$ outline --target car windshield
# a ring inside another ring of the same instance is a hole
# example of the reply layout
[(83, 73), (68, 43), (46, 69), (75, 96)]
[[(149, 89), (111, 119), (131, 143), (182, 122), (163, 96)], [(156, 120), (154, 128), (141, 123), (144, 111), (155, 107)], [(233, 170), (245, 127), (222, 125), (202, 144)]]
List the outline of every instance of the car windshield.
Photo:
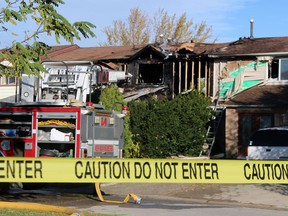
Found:
[(288, 130), (285, 130), (274, 129), (270, 130), (260, 130), (255, 133), (252, 138), (252, 143), (249, 145), (258, 146), (288, 146)]

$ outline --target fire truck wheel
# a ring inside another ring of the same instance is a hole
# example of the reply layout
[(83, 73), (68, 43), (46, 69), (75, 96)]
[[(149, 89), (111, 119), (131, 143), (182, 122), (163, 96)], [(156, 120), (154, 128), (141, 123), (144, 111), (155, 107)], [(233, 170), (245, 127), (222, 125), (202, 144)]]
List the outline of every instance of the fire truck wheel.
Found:
[(0, 194), (4, 194), (5, 193), (9, 190), (10, 186), (10, 184), (8, 183), (0, 183)]
[(26, 190), (35, 190), (43, 188), (45, 185), (45, 183), (23, 183), (23, 189)]

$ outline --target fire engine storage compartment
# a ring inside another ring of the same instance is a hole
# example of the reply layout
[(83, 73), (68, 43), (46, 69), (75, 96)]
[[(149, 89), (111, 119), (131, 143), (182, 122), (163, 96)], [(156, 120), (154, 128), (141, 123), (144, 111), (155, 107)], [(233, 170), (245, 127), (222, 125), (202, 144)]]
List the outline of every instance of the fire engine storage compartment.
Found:
[(6, 156), (10, 156), (21, 157), (25, 156), (25, 149), (32, 149), (33, 138), (32, 135), (32, 124), (33, 112), (30, 110), (17, 109), (15, 110), (9, 109), (3, 108), (5, 109), (0, 109), (0, 149)]
[[(77, 107), (59, 107), (39, 106), (35, 106), (19, 107), (18, 106), (6, 107), (0, 107), (0, 149), (4, 154), (5, 156), (24, 157), (38, 157), (42, 156), (57, 157), (66, 157), (72, 152), (71, 158), (72, 157), (80, 158), (80, 128), (81, 108)], [(51, 131), (57, 131), (62, 135), (69, 135), (68, 137), (60, 136), (60, 138), (51, 136)], [(44, 151), (44, 156), (40, 153)]]
[[(59, 108), (59, 112), (37, 112), (37, 133), (37, 154), (41, 157), (71, 157), (80, 156), (80, 152), (79, 145), (76, 145), (76, 141), (78, 141), (76, 128), (78, 121), (76, 120), (80, 118), (79, 112), (71, 111), (67, 108)], [(63, 109), (67, 111), (63, 112)]]
[(121, 158), (124, 144), (124, 123), (123, 114), (117, 112), (104, 110), (100, 109), (88, 110), (82, 107), (71, 107), (40, 105), (36, 103), (28, 106), (23, 106), (0, 107), (0, 149), (5, 156), (24, 157), (72, 157), (76, 158), (91, 157), (108, 157)]
[(122, 158), (122, 155), (124, 143), (124, 121), (123, 117), (120, 113), (112, 111), (103, 110), (99, 110), (95, 109), (97, 110), (92, 110), (86, 114), (82, 114), (81, 119), (81, 144), (83, 147), (83, 149), (87, 148), (87, 157)]

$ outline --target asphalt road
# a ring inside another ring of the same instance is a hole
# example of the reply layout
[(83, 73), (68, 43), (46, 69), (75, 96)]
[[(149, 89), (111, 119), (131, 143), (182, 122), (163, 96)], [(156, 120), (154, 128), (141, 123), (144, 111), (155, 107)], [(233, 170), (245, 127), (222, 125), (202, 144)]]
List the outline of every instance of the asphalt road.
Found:
[(127, 204), (115, 204), (100, 202), (97, 196), (93, 195), (93, 184), (50, 184), (39, 190), (24, 190), (16, 188), (11, 189), (9, 193), (1, 195), (1, 201), (18, 202), (28, 202), (44, 204), (73, 208), (80, 211), (89, 211), (97, 213), (115, 214), (139, 216), (155, 215), (160, 216), (190, 215), (215, 216), (226, 214), (228, 215), (281, 216), (287, 215), (288, 205), (288, 193), (286, 185), (216, 185), (161, 184), (110, 184), (102, 185), (101, 189), (105, 194), (105, 199), (122, 201), (128, 193), (134, 193), (140, 196), (142, 199), (140, 204), (136, 204), (131, 198)]

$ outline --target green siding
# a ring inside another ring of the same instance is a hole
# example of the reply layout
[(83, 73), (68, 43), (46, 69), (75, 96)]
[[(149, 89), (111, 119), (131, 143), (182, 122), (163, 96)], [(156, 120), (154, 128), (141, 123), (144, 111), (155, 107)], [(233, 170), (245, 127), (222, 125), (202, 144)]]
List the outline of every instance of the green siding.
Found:
[[(253, 68), (266, 67), (267, 63), (265, 62), (261, 62), (257, 64), (256, 62), (252, 62), (244, 66), (242, 66), (238, 69), (231, 71), (229, 77), (236, 77), (241, 75), (245, 70), (249, 68)], [(221, 97), (226, 97), (228, 91), (234, 91), (235, 87), (235, 81), (231, 81), (225, 82), (225, 79), (220, 82), (219, 95)], [(251, 87), (255, 85), (256, 84), (261, 82), (261, 80), (257, 79), (259, 80), (251, 80), (243, 81), (242, 85), (239, 90), (243, 90)]]

